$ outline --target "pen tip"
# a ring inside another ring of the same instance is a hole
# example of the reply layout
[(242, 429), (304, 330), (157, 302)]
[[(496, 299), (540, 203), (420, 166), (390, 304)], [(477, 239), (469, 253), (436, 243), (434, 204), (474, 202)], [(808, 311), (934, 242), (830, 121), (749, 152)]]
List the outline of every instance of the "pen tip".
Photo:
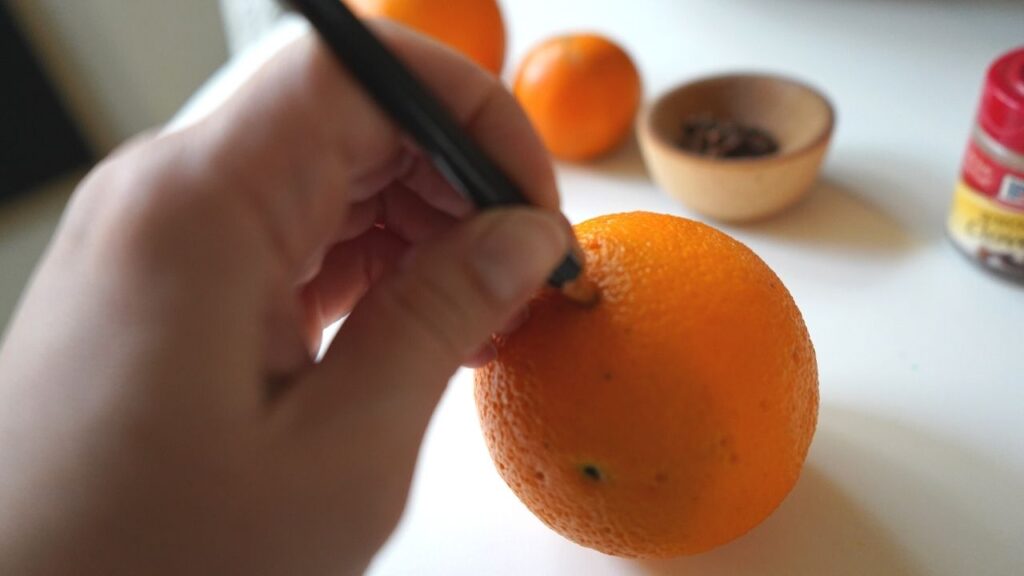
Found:
[(584, 270), (582, 253), (577, 249), (569, 252), (566, 257), (549, 279), (549, 284), (558, 289), (570, 300), (582, 306), (588, 307), (596, 304), (599, 298), (599, 291), (596, 285), (584, 275)]

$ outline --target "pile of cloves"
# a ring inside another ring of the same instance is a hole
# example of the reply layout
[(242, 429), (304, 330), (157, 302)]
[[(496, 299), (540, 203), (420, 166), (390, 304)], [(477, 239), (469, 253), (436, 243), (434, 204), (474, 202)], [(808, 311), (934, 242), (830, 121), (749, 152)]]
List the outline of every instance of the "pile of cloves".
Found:
[(677, 143), (682, 150), (706, 156), (720, 158), (749, 158), (765, 156), (777, 153), (779, 146), (773, 135), (763, 129), (742, 124), (733, 120), (718, 118), (708, 114), (690, 116), (683, 123), (681, 135)]

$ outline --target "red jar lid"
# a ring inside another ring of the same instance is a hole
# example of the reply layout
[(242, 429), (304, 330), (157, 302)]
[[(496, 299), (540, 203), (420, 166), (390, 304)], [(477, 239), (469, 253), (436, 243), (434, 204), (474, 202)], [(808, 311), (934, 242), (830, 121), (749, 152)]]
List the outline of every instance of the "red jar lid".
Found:
[(1015, 152), (1024, 154), (1024, 46), (1002, 56), (992, 64), (988, 71), (982, 96), (978, 120), (983, 130), (995, 140)]

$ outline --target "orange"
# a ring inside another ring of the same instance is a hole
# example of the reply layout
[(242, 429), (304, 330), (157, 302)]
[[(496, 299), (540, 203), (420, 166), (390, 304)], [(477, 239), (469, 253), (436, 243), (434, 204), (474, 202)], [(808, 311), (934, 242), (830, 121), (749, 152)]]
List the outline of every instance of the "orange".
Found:
[(494, 74), (500, 74), (504, 62), (506, 43), (505, 27), (500, 8), (496, 0), (344, 0), (361, 17), (386, 17), (436, 39), (460, 52)]
[(628, 557), (667, 557), (699, 553), (735, 539), (761, 522), (778, 506), (797, 481), (817, 423), (818, 387), (815, 353), (798, 308), (778, 277), (747, 246), (704, 224), (672, 216), (637, 212), (599, 217), (576, 227), (587, 260), (586, 275), (600, 288), (601, 298), (592, 308), (581, 307), (550, 289), (536, 298), (529, 306), (529, 320), (513, 334), (496, 338), (497, 358), (476, 373), (475, 396), (486, 442), (500, 475), (530, 510), (551, 528), (577, 543), (610, 554)]
[(630, 132), (641, 99), (641, 84), (639, 74), (629, 55), (611, 40), (595, 34), (575, 34), (553, 38), (532, 49), (523, 60), (516, 74), (513, 91), (548, 149), (554, 156), (567, 160), (587, 160), (610, 151), (623, 141)]

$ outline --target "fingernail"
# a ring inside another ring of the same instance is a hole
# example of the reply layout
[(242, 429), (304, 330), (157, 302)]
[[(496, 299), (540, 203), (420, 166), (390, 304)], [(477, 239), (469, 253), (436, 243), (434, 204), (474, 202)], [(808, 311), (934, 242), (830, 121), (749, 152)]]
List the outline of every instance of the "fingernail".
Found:
[(557, 214), (534, 209), (514, 209), (501, 216), (501, 221), (491, 228), (475, 249), (473, 264), (485, 288), (498, 300), (510, 301), (540, 287), (564, 254), (568, 245), (568, 238)]
[(491, 342), (487, 342), (482, 346), (463, 362), (463, 366), (470, 368), (480, 368), (486, 365), (495, 359), (497, 355), (496, 349)]
[(560, 216), (560, 221), (566, 232), (570, 241), (570, 245), (569, 249), (576, 257), (579, 262), (583, 263), (585, 260), (585, 254), (582, 249), (576, 236), (572, 223), (563, 215)]
[(529, 306), (524, 306), (499, 330), (499, 334), (508, 335), (514, 332), (529, 320)]

